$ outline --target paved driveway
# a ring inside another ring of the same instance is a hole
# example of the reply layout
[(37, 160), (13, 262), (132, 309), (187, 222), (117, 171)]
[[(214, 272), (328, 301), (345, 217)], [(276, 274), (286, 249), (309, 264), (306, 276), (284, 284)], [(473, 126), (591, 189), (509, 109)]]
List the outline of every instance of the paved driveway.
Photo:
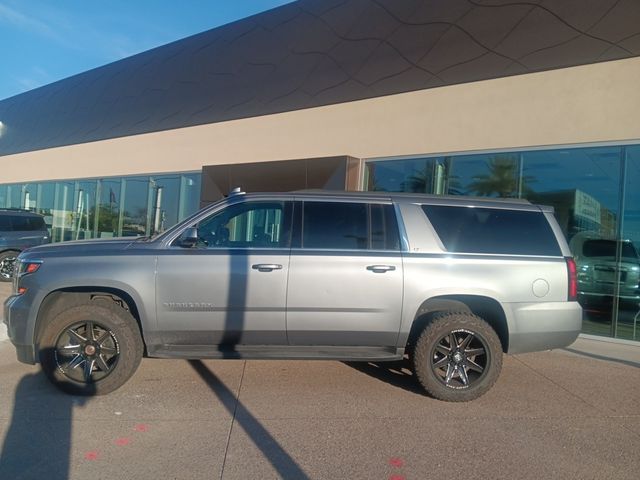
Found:
[(216, 361), (144, 360), (138, 372), (123, 388), (107, 396), (87, 399), (65, 395), (51, 387), (36, 367), (18, 364), (10, 343), (0, 341), (0, 479), (8, 479), (238, 479), (373, 479), (486, 478), (638, 479), (640, 472), (640, 361), (602, 361), (561, 351), (506, 357), (503, 373), (495, 387), (481, 399), (467, 404), (447, 404), (424, 396), (402, 364), (352, 364), (322, 361)]

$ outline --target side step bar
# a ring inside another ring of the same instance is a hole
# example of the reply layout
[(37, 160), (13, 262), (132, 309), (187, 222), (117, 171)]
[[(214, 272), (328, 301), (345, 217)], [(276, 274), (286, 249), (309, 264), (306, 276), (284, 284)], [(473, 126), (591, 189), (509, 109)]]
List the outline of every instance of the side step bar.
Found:
[(197, 345), (192, 346), (178, 345), (163, 345), (156, 348), (148, 346), (148, 356), (160, 358), (195, 359), (277, 359), (316, 360), (367, 361), (394, 361), (401, 360), (404, 355), (404, 349), (392, 347), (333, 346), (281, 346), (239, 345), (227, 347), (223, 346)]

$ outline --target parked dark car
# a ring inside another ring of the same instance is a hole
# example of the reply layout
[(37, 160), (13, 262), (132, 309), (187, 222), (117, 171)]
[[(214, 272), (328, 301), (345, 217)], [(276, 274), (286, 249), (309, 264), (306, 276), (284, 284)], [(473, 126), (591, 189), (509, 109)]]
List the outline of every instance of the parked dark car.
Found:
[(13, 268), (17, 257), (20, 252), (28, 248), (39, 245), (45, 244), (50, 242), (50, 236), (42, 215), (36, 214), (28, 211), (16, 210), (0, 209), (0, 281), (7, 282), (11, 281), (13, 277)]

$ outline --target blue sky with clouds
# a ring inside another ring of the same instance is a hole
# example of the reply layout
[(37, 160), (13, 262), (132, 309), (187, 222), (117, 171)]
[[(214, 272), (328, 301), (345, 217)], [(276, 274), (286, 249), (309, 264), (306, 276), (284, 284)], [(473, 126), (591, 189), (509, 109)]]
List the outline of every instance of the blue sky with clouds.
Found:
[(0, 0), (0, 100), (155, 47), (288, 3), (291, 0), (188, 0), (184, 1), (166, 0)]

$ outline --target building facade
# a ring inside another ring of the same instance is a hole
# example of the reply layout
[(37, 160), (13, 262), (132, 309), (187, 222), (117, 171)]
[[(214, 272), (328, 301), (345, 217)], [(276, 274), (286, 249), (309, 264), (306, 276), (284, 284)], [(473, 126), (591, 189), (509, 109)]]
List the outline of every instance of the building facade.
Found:
[(579, 263), (585, 332), (640, 341), (640, 191), (640, 1), (582, 0), (520, 2), (501, 0), (303, 0), (190, 37), (8, 99), (0, 101), (0, 208), (26, 208), (44, 214), (55, 241), (146, 234), (172, 226), (204, 204), (219, 199), (237, 184), (248, 190), (290, 190), (304, 188), (399, 191), (523, 198), (552, 206)]

